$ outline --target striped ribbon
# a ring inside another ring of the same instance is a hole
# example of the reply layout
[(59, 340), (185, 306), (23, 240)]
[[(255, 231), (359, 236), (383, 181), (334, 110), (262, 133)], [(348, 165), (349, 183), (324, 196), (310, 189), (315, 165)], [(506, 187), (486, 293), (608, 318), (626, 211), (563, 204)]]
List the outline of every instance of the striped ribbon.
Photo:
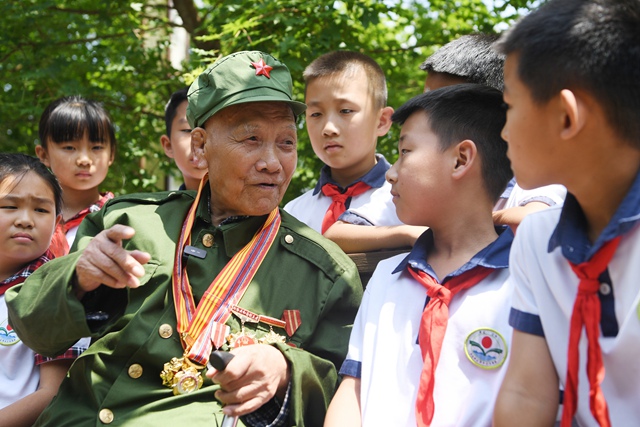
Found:
[(212, 350), (211, 331), (211, 321), (224, 324), (231, 314), (230, 308), (239, 302), (270, 248), (278, 232), (281, 221), (280, 213), (277, 207), (270, 213), (265, 223), (248, 244), (237, 253), (232, 258), (212, 282), (196, 307), (182, 256), (185, 246), (190, 244), (192, 227), (195, 219), (195, 215), (204, 184), (209, 179), (206, 174), (200, 184), (197, 195), (183, 224), (176, 251), (172, 285), (177, 321), (177, 330), (180, 335), (185, 354), (192, 362), (205, 366)]

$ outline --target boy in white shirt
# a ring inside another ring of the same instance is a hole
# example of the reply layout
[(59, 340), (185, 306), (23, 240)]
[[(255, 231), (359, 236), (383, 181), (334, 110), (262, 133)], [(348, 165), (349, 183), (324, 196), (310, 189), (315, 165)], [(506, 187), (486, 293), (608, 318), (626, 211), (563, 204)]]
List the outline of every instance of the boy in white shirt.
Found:
[(335, 51), (323, 55), (312, 62), (304, 71), (306, 113), (306, 124), (314, 152), (326, 165), (322, 168), (317, 186), (286, 204), (285, 210), (318, 232), (324, 233), (347, 208), (361, 206), (369, 201), (371, 194), (378, 188), (389, 188), (384, 177), (390, 165), (382, 155), (376, 153), (377, 139), (387, 133), (391, 125), (392, 108), (387, 106), (387, 92), (385, 76), (379, 65), (371, 58), (358, 52)]
[(490, 424), (494, 400), (504, 373), (509, 350), (511, 330), (508, 323), (511, 288), (505, 285), (508, 277), (508, 256), (513, 234), (510, 227), (493, 225), (492, 208), (512, 175), (506, 155), (506, 144), (499, 135), (505, 119), (500, 91), (477, 84), (460, 84), (428, 92), (410, 100), (395, 112), (392, 121), (403, 124), (398, 145), (399, 159), (386, 174), (398, 215), (405, 224), (431, 227), (418, 239), (409, 256), (401, 255), (380, 262), (368, 285), (352, 331), (347, 358), (341, 369), (344, 378), (329, 408), (324, 426), (360, 425), (367, 426), (477, 426)]
[(557, 182), (565, 185), (568, 191), (564, 207), (543, 210), (527, 217), (519, 227), (511, 255), (511, 284), (515, 287), (510, 323), (514, 327), (512, 359), (497, 401), (494, 421), (496, 427), (511, 426), (516, 416), (520, 427), (551, 425), (557, 413), (559, 384), (564, 388), (562, 425), (631, 427), (640, 425), (640, 358), (640, 286), (638, 280), (640, 252), (640, 82), (640, 3), (636, 0), (552, 0), (516, 24), (497, 45), (506, 56), (504, 100), (508, 107), (503, 136), (509, 144), (509, 157), (518, 182), (526, 189)]

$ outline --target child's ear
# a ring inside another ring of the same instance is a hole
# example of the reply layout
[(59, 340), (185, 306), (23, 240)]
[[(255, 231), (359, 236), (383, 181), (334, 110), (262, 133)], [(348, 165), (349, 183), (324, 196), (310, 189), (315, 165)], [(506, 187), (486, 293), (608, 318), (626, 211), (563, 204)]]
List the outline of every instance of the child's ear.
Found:
[(41, 145), (37, 145), (35, 148), (36, 155), (45, 166), (50, 167), (50, 165), (47, 152), (45, 148)]
[(454, 158), (455, 164), (452, 172), (452, 176), (457, 179), (461, 178), (467, 174), (475, 162), (477, 155), (477, 148), (474, 142), (470, 140), (464, 140), (453, 147)]
[(112, 165), (115, 159), (115, 149), (111, 147), (110, 148), (110, 156), (108, 164), (110, 166)]
[(387, 106), (381, 110), (379, 121), (376, 133), (378, 137), (383, 136), (387, 134), (392, 124), (391, 117), (394, 111), (392, 107)]
[(54, 228), (58, 226), (58, 225), (62, 219), (63, 218), (62, 214), (59, 214), (56, 216)]
[(173, 159), (174, 158), (173, 147), (172, 149), (171, 139), (166, 135), (162, 135), (160, 139), (161, 146), (162, 146), (166, 156)]
[(192, 154), (196, 160), (195, 166), (199, 169), (208, 169), (208, 164), (205, 157), (205, 148), (207, 137), (206, 130), (200, 127), (194, 128), (191, 133), (191, 146)]
[(584, 127), (586, 123), (589, 110), (587, 105), (580, 94), (568, 89), (562, 89), (559, 95), (559, 103), (563, 117), (562, 118), (563, 122), (561, 131), (560, 132), (560, 137), (565, 140), (575, 137)]

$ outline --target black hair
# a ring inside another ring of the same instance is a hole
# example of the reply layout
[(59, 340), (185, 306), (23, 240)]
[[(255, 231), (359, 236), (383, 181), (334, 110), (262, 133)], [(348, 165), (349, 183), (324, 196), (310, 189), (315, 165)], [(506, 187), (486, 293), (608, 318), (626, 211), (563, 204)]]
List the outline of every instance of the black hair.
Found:
[(474, 83), (486, 85), (502, 91), (504, 86), (503, 71), (505, 56), (494, 49), (493, 44), (498, 38), (499, 34), (489, 34), (478, 33), (462, 36), (444, 45), (429, 57), (420, 65), (420, 69), (430, 72), (444, 73), (465, 79), (467, 83)]
[(63, 201), (62, 196), (62, 190), (56, 177), (37, 157), (16, 153), (0, 153), (0, 183), (11, 177), (19, 180), (29, 172), (34, 172), (47, 183), (53, 192), (55, 205), (56, 216), (61, 213)]
[(378, 63), (372, 58), (360, 52), (348, 51), (333, 51), (324, 54), (312, 61), (305, 69), (303, 73), (303, 78), (307, 87), (313, 81), (318, 78), (330, 76), (341, 73), (348, 73), (350, 75), (360, 69), (364, 71), (368, 79), (368, 83), (369, 93), (374, 103), (375, 108), (381, 109), (385, 107), (387, 102), (387, 91), (386, 80), (384, 72)]
[(166, 135), (169, 136), (171, 135), (172, 123), (176, 115), (177, 110), (178, 106), (182, 104), (182, 102), (187, 101), (187, 95), (189, 87), (185, 87), (174, 92), (171, 96), (165, 107), (165, 113)]
[(111, 119), (101, 103), (91, 100), (85, 99), (80, 96), (67, 96), (53, 101), (47, 106), (41, 116), (39, 123), (39, 134), (40, 144), (46, 149), (48, 142), (60, 143), (80, 140), (86, 134), (91, 142), (109, 143), (113, 154), (116, 150), (116, 143), (114, 127)]
[(529, 90), (534, 101), (540, 104), (546, 103), (563, 89), (580, 89), (586, 91), (597, 100), (610, 124), (620, 137), (640, 147), (640, 0), (552, 0), (522, 19), (496, 43), (496, 48), (507, 55), (516, 54), (518, 62), (518, 77)]
[(392, 122), (402, 124), (415, 112), (422, 111), (427, 114), (430, 128), (438, 138), (440, 147), (443, 151), (466, 139), (475, 142), (481, 163), (481, 172), (485, 189), (493, 202), (497, 201), (513, 174), (507, 154), (507, 144), (500, 135), (506, 120), (506, 115), (502, 100), (502, 93), (498, 90), (484, 85), (464, 83), (441, 88), (421, 94), (411, 99), (396, 110), (392, 116)]

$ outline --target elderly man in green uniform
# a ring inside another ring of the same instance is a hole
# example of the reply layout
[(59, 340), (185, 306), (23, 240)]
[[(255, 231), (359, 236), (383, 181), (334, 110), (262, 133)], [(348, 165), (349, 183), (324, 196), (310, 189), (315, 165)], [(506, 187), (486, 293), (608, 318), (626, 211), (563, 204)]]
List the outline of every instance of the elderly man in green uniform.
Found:
[[(327, 404), (335, 391), (337, 380), (335, 365), (341, 362), (346, 352), (350, 329), (362, 294), (356, 267), (340, 249), (278, 208), (297, 164), (295, 119), (307, 106), (292, 100), (291, 76), (286, 66), (265, 52), (240, 52), (220, 59), (198, 77), (189, 90), (187, 115), (192, 128), (192, 147), (200, 166), (209, 170), (197, 192), (171, 192), (125, 196), (112, 200), (100, 211), (87, 218), (80, 227), (72, 254), (45, 264), (22, 285), (7, 291), (10, 321), (23, 341), (37, 352), (51, 356), (61, 353), (81, 337), (92, 336), (92, 345), (73, 365), (58, 394), (36, 423), (40, 426), (82, 426), (111, 424), (121, 426), (219, 426), (225, 414), (240, 417), (240, 425), (322, 425)], [(231, 351), (235, 355), (225, 370), (204, 372), (211, 350)]]

